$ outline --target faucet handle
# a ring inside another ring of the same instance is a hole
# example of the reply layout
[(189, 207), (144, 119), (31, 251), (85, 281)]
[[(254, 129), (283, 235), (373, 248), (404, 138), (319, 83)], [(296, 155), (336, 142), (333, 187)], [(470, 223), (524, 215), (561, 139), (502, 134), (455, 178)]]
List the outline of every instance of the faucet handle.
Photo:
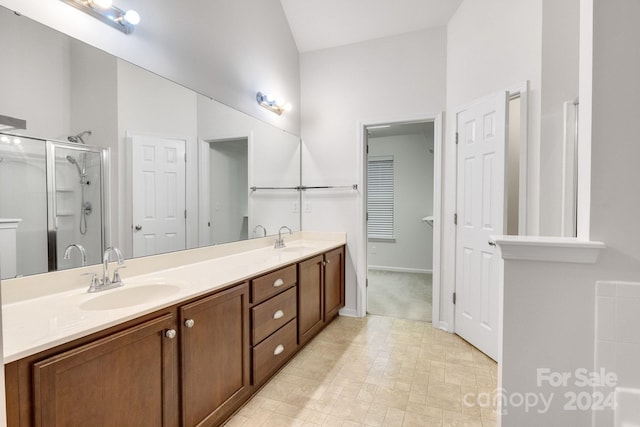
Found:
[(100, 282), (99, 282), (97, 273), (83, 273), (82, 276), (91, 276), (91, 280), (90, 285), (88, 292), (95, 292), (99, 289), (100, 285)]
[(122, 283), (122, 280), (119, 271), (120, 269), (127, 268), (127, 266), (125, 265), (121, 265), (123, 266), (120, 266), (114, 270), (112, 281), (112, 284), (121, 283)]

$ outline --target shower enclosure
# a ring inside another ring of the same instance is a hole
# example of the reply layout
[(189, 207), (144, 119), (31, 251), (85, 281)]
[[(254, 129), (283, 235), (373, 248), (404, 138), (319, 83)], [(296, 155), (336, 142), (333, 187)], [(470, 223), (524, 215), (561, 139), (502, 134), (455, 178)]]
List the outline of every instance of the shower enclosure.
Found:
[(64, 256), (65, 249), (71, 245), (79, 245), (86, 253), (87, 264), (100, 264), (108, 233), (107, 180), (109, 153), (107, 149), (76, 143), (60, 142), (0, 133), (0, 219), (9, 218), (19, 220), (16, 232), (16, 247), (3, 250), (14, 250), (17, 260), (17, 276), (26, 275), (82, 266), (83, 259), (79, 250), (71, 251), (67, 260)]

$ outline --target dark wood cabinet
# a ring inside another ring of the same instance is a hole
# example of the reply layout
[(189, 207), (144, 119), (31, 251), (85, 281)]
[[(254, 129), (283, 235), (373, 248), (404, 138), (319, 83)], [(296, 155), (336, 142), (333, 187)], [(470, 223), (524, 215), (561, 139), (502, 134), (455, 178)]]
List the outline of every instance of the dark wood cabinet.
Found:
[(328, 322), (338, 315), (339, 310), (345, 305), (344, 267), (344, 248), (339, 248), (325, 254), (324, 261), (324, 321)]
[(335, 317), (344, 305), (344, 246), (298, 263), (283, 267), (241, 283), (157, 311), (10, 363), (5, 366), (6, 401), (8, 425), (13, 427), (93, 425), (110, 426), (219, 426), (289, 360), (307, 342)]
[(182, 397), (183, 426), (204, 426), (217, 425), (227, 418), (248, 396), (250, 384), (250, 371), (249, 314), (248, 315), (249, 288), (247, 284), (243, 284), (184, 306), (180, 307), (181, 333), (181, 374), (183, 390)]
[(177, 411), (178, 383), (176, 373), (177, 340), (175, 336), (175, 316), (168, 314), (96, 341), (45, 359), (33, 364), (33, 405), (35, 426), (86, 426), (93, 425), (116, 426), (132, 425), (141, 426), (178, 426)]
[(309, 259), (298, 264), (298, 339), (301, 346), (314, 336), (329, 322), (338, 315), (340, 308), (344, 307), (345, 302), (344, 277), (344, 246)]
[(323, 290), (324, 260), (324, 255), (319, 255), (298, 264), (298, 341), (300, 345), (304, 344), (323, 328), (324, 324)]

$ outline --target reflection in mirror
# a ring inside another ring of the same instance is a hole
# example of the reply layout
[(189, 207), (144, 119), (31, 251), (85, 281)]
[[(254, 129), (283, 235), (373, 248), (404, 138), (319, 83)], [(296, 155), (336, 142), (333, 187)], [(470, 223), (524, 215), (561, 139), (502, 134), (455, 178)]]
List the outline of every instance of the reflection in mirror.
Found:
[[(0, 99), (0, 114), (27, 120), (27, 131), (15, 131), (21, 139), (38, 141), (39, 158), (0, 181), (0, 219), (21, 220), (0, 227), (15, 230), (17, 250), (9, 251), (17, 260), (15, 273), (6, 274), (3, 265), (3, 278), (80, 266), (82, 262), (80, 251), (73, 249), (68, 260), (63, 257), (67, 245), (80, 244), (86, 251), (89, 264), (99, 263), (104, 245), (118, 246), (127, 258), (166, 252), (263, 236), (262, 227), (272, 236), (283, 225), (300, 230), (300, 193), (295, 190), (250, 191), (251, 187), (298, 187), (300, 183), (300, 142), (299, 138), (166, 79), (0, 7), (0, 38), (8, 41), (4, 54), (12, 59), (11, 67), (0, 67), (0, 80), (8, 82)], [(65, 175), (57, 180), (63, 185), (47, 203), (45, 141), (65, 141), (55, 154), (58, 172)], [(110, 160), (105, 170), (105, 200), (110, 200), (103, 217), (93, 174), (100, 155), (78, 151), (89, 147), (109, 149)], [(59, 238), (53, 245), (35, 232), (32, 223), (47, 230), (47, 211), (55, 202), (57, 210), (69, 210), (68, 218), (57, 220)], [(3, 209), (19, 200), (24, 210), (12, 215)], [(100, 245), (90, 245), (86, 236), (100, 232)], [(10, 155), (6, 154), (0, 171), (10, 163)], [(82, 166), (91, 184), (82, 183)], [(75, 142), (67, 143), (67, 137), (79, 135)], [(35, 247), (27, 252), (19, 247)], [(91, 129), (91, 135), (80, 132)]]
[[(85, 145), (48, 141), (0, 133), (0, 216), (5, 224), (10, 219), (14, 219), (15, 225), (11, 239), (3, 235), (0, 258), (15, 259), (10, 265), (2, 265), (2, 279), (21, 275), (41, 273), (53, 270), (78, 267), (85, 263), (99, 263), (104, 248), (107, 222), (103, 220), (108, 210), (104, 199), (105, 187), (104, 171), (108, 164), (108, 151)], [(74, 244), (77, 251), (65, 251)]]

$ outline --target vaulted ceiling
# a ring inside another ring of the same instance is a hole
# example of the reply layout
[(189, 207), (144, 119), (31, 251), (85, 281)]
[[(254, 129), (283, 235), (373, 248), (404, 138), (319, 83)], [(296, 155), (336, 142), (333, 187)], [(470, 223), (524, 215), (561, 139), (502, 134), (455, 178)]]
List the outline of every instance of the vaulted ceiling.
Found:
[(426, 29), (445, 26), (463, 0), (280, 0), (300, 53), (339, 46)]

